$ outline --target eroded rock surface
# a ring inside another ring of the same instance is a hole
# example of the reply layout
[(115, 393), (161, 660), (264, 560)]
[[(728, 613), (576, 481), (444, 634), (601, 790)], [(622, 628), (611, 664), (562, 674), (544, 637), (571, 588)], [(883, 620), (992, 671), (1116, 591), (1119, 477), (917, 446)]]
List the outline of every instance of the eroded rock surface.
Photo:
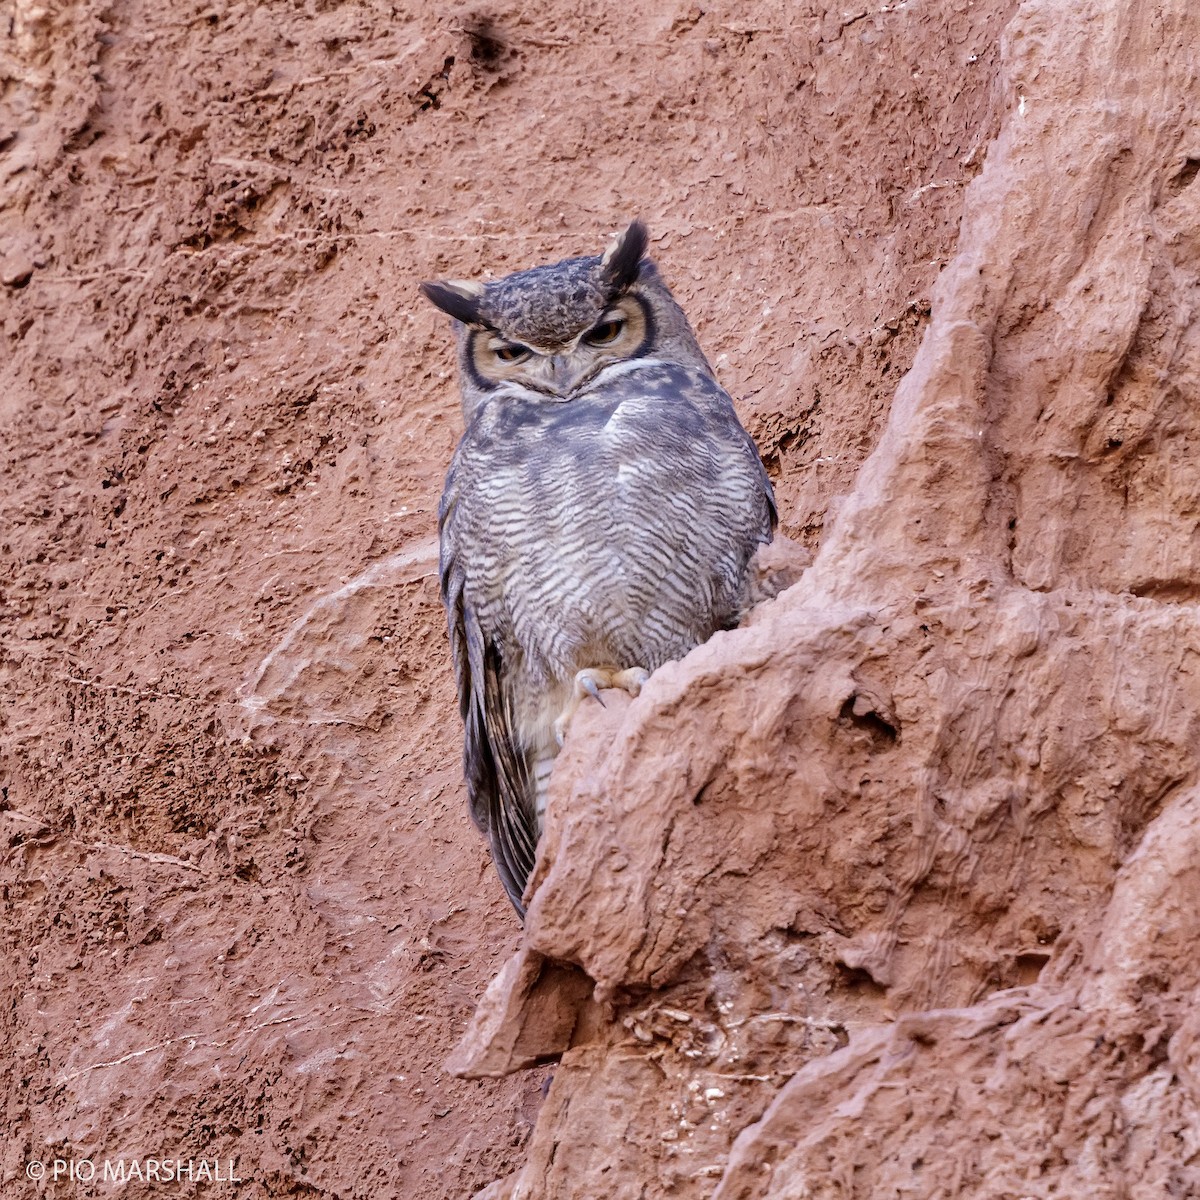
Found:
[(1195, 549), (1200, 483), (1193, 426), (1200, 367), (1195, 315), (1200, 277), (1195, 55), (1200, 19), (1185, 6), (1064, 5), (1025, 3), (1006, 30), (999, 83), (1010, 107), (979, 178), (968, 188), (958, 248), (935, 287), (931, 323), (879, 441), (805, 575), (750, 623), (655, 674), (639, 701), (588, 714), (586, 734), (556, 771), (549, 827), (523, 946), (587, 971), (607, 1012), (566, 1050), (512, 1196), (692, 1195), (735, 1197), (1185, 1196), (1200, 1193), (1200, 1098), (1193, 1075), (1200, 933), (1200, 681)]

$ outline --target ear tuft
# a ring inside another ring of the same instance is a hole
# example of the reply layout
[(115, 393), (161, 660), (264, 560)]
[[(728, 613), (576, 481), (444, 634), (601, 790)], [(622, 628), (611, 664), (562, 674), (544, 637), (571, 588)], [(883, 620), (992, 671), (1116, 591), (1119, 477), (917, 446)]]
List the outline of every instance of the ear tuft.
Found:
[(638, 218), (625, 231), (614, 238), (604, 253), (601, 264), (605, 278), (614, 292), (621, 291), (629, 287), (637, 277), (639, 266), (648, 246), (648, 231), (644, 223)]
[(479, 302), (485, 291), (484, 285), (473, 281), (448, 280), (444, 281), (428, 281), (420, 284), (420, 292), (434, 305), (463, 324), (477, 326), (481, 324)]

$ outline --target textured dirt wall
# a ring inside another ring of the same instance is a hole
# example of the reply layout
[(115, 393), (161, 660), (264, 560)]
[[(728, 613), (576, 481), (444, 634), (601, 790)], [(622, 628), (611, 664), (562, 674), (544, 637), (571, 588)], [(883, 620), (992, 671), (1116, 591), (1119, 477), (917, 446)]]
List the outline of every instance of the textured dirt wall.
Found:
[[(0, 8), (0, 453), (0, 813), (3, 922), (0, 1189), (6, 1195), (89, 1195), (88, 1186), (28, 1184), (31, 1158), (232, 1157), (246, 1196), (363, 1197), (502, 1195), (1157, 1195), (1195, 1192), (1193, 936), (1194, 657), (1196, 166), (1195, 22), (1181, 5), (924, 4), (641, 7), (48, 3)], [(582, 716), (560, 771), (538, 898), (523, 938), (465, 815), (457, 727), (434, 574), (433, 511), (459, 426), (445, 327), (414, 293), (419, 278), (491, 273), (594, 250), (634, 213), (651, 224), (653, 248), (776, 478), (785, 531), (820, 553), (797, 587), (653, 682), (644, 699)], [(507, 960), (454, 1066), (492, 1073), (566, 1051), (555, 1071), (460, 1080), (443, 1066)]]

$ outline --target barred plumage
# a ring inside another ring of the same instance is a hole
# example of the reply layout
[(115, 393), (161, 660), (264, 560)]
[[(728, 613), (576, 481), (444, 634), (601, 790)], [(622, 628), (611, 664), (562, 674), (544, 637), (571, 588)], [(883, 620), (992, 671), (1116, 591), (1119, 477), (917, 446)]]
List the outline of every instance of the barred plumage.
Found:
[(645, 253), (646, 230), (636, 221), (602, 256), (568, 260), (487, 283), (425, 283), (423, 293), (458, 321), (460, 379), (466, 428), (450, 467), (439, 515), (442, 587), (465, 735), (464, 765), (472, 816), (488, 837), (502, 884), (518, 911), (534, 861), (549, 773), (565, 720), (580, 695), (613, 682), (636, 692), (644, 675), (736, 622), (743, 602), (748, 563), (757, 546), (771, 539), (776, 517), (772, 491), (754, 446), (697, 344), (688, 321)]

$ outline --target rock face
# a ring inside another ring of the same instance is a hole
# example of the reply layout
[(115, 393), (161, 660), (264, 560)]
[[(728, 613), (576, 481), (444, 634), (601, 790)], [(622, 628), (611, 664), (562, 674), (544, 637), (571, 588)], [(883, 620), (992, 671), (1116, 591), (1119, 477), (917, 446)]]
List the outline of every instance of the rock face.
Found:
[[(863, 11), (761, 0), (728, 13), (547, 4), (492, 13), (407, 6), (103, 5), (82, 0), (13, 10), (0, 106), (0, 449), (7, 469), (0, 540), (0, 773), (5, 1195), (87, 1195), (71, 1180), (28, 1182), (29, 1161), (193, 1157), (236, 1161), (240, 1196), (377, 1197), (1184, 1197), (1200, 1194), (1200, 453), (1200, 79), (1200, 12), (1185, 2), (881, 4)], [(433, 510), (459, 426), (443, 330), (414, 297), (419, 278), (480, 274), (589, 251), (635, 211), (774, 475), (786, 533), (816, 553), (796, 584), (628, 697), (580, 709), (557, 770), (527, 925), (519, 930), (465, 815), (454, 705), (436, 591)]]

